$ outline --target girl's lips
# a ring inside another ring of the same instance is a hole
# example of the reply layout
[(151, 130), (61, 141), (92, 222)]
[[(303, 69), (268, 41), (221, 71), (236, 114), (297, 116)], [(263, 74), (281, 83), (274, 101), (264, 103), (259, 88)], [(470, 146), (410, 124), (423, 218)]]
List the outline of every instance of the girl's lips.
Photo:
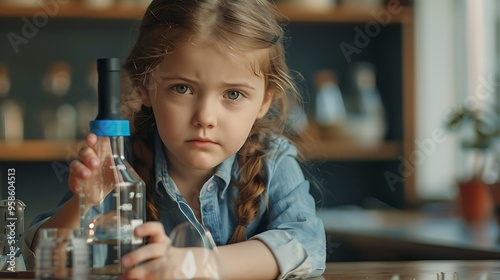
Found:
[(191, 140), (187, 141), (189, 144), (195, 147), (200, 148), (207, 148), (211, 147), (215, 145), (219, 145), (217, 143), (209, 140), (195, 139), (196, 140)]

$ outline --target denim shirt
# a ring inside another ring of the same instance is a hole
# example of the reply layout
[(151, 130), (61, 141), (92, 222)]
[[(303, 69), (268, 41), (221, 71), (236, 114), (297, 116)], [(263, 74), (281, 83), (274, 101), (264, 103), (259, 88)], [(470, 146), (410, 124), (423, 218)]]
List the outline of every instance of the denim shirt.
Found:
[[(264, 171), (267, 187), (266, 191), (267, 204), (263, 197), (262, 202), (256, 217), (246, 228), (246, 235), (248, 239), (256, 239), (262, 241), (272, 252), (277, 261), (280, 271), (279, 279), (287, 279), (313, 277), (324, 273), (326, 256), (326, 244), (324, 228), (321, 220), (316, 216), (314, 199), (309, 192), (309, 182), (305, 179), (302, 171), (296, 159), (297, 151), (285, 138), (279, 138), (271, 144), (269, 154), (264, 160)], [(189, 221), (195, 225), (199, 223), (204, 225), (211, 233), (215, 242), (219, 246), (227, 244), (231, 237), (238, 222), (236, 212), (233, 203), (238, 194), (238, 189), (234, 184), (234, 179), (239, 177), (240, 168), (235, 156), (230, 157), (218, 166), (214, 174), (202, 187), (199, 196), (201, 221), (198, 221), (194, 213), (168, 174), (167, 169), (167, 163), (160, 138), (156, 135), (154, 146), (155, 186), (154, 198), (159, 211), (160, 220), (168, 236), (173, 228), (182, 222)], [(26, 243), (31, 244), (31, 240), (25, 234)], [(95, 208), (92, 212), (96, 214), (99, 210)]]
[[(296, 159), (297, 152), (294, 146), (290, 145), (287, 140), (279, 137), (276, 141), (272, 142), (269, 154), (265, 159), (264, 170), (266, 177), (268, 205), (263, 199), (256, 217), (246, 228), (246, 235), (248, 239), (257, 239), (265, 243), (273, 253), (278, 263), (281, 273), (280, 278), (303, 278), (321, 275), (325, 269), (326, 247), (324, 228), (322, 222), (315, 214), (315, 202), (309, 191), (309, 182), (305, 179), (302, 171)], [(214, 174), (202, 187), (199, 196), (201, 216), (201, 221), (197, 220), (194, 213), (169, 176), (167, 170), (167, 163), (163, 152), (161, 140), (157, 137), (155, 143), (155, 170), (156, 186), (155, 201), (159, 208), (159, 216), (167, 234), (179, 223), (188, 220), (194, 223), (201, 223), (210, 231), (217, 245), (224, 245), (228, 243), (238, 222), (236, 210), (233, 203), (238, 194), (238, 189), (234, 184), (234, 178), (238, 178), (240, 168), (235, 156), (230, 157), (218, 166)]]

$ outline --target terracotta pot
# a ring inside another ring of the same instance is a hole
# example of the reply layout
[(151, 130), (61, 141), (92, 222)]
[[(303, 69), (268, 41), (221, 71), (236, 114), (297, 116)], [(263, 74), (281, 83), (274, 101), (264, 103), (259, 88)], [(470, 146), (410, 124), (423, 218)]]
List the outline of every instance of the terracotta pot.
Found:
[(496, 184), (489, 185), (489, 187), (492, 199), (493, 205), (493, 210), (494, 216), (498, 225), (500, 226), (500, 183), (494, 183)]
[[(492, 209), (492, 196), (490, 192), (490, 188), (479, 178), (475, 177), (467, 181), (459, 182), (459, 195), (460, 211), (462, 216), (465, 221), (473, 223), (480, 222), (485, 220), (491, 217)], [(499, 194), (500, 197), (500, 191)]]

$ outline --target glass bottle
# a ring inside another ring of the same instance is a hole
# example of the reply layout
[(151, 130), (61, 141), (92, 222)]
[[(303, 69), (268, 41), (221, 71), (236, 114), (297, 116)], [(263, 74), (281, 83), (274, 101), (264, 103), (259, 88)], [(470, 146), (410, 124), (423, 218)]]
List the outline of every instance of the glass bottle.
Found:
[(72, 82), (72, 67), (70, 63), (62, 61), (57, 61), (50, 64), (43, 79), (43, 89), (47, 94), (45, 104), (42, 105), (41, 116), (40, 120), (42, 123), (44, 138), (47, 140), (66, 140), (68, 141), (75, 140), (76, 136), (77, 111), (75, 107), (67, 101), (70, 93)]
[(24, 210), (26, 206), (20, 199), (6, 199), (1, 201), (0, 202), (0, 248), (0, 271), (8, 271), (12, 272), (19, 271), (26, 271), (26, 268), (24, 260), (19, 244), (19, 237), (24, 231)]
[(7, 142), (18, 142), (24, 140), (24, 112), (25, 110), (23, 104), (13, 97), (11, 91), (11, 79), (8, 66), (0, 61), (0, 140), (4, 140)]
[(121, 256), (142, 245), (143, 240), (134, 236), (133, 232), (134, 228), (145, 220), (145, 184), (127, 161), (124, 155), (124, 138), (130, 135), (129, 120), (123, 120), (120, 114), (120, 61), (116, 58), (98, 59), (97, 63), (98, 73), (98, 102), (99, 111), (95, 120), (90, 122), (90, 131), (99, 137), (95, 148), (101, 164), (101, 168), (92, 172), (91, 178), (84, 184), (80, 185), (80, 207), (81, 225), (92, 256), (90, 274), (96, 276), (100, 279), (107, 275), (113, 277), (123, 272), (120, 263)]
[(346, 119), (346, 110), (342, 94), (337, 82), (337, 76), (335, 72), (328, 69), (318, 71), (315, 76), (315, 85), (317, 89), (316, 100), (315, 115), (314, 113), (315, 120), (320, 129), (321, 137), (326, 140), (338, 140), (343, 136)]
[(386, 122), (385, 111), (382, 101), (381, 95), (376, 85), (376, 70), (373, 64), (365, 62), (354, 65), (353, 70), (353, 78), (355, 85), (353, 100), (354, 105), (349, 115), (348, 126), (352, 135), (356, 137), (358, 143), (364, 146), (371, 147), (376, 147), (383, 143), (385, 138), (388, 126)]
[(88, 247), (81, 235), (81, 229), (61, 228), (40, 228), (38, 234), (38, 244), (35, 253), (36, 257), (35, 270), (35, 276), (37, 280), (51, 280), (55, 279), (74, 280), (88, 280), (89, 260)]

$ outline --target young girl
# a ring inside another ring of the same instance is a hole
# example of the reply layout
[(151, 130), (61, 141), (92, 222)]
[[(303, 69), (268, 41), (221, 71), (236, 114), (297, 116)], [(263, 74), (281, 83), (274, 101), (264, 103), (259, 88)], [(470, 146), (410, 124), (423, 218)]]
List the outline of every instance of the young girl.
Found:
[[(123, 67), (131, 80), (133, 91), (126, 100), (138, 95), (140, 106), (132, 115), (134, 126), (133, 142), (134, 168), (146, 182), (148, 221), (135, 229), (135, 236), (149, 237), (149, 243), (123, 257), (122, 265), (133, 268), (125, 276), (139, 280), (147, 277), (164, 258), (170, 241), (168, 235), (177, 224), (186, 221), (202, 224), (210, 230), (219, 249), (223, 265), (229, 278), (269, 279), (302, 278), (321, 275), (325, 267), (325, 236), (322, 222), (315, 214), (315, 203), (309, 192), (309, 186), (296, 159), (297, 151), (285, 137), (284, 124), (287, 114), (287, 99), (300, 96), (288, 74), (282, 42), (283, 32), (268, 0), (238, 1), (234, 0), (153, 0), (142, 21), (137, 40)], [(93, 148), (97, 138), (92, 134), (87, 137), (88, 147), (80, 151), (79, 160), (72, 162), (69, 183), (73, 195), (51, 213), (40, 218), (25, 235), (25, 240), (32, 249), (37, 245), (31, 243), (38, 227), (79, 227), (77, 186), (89, 178), (91, 172), (101, 165)]]

